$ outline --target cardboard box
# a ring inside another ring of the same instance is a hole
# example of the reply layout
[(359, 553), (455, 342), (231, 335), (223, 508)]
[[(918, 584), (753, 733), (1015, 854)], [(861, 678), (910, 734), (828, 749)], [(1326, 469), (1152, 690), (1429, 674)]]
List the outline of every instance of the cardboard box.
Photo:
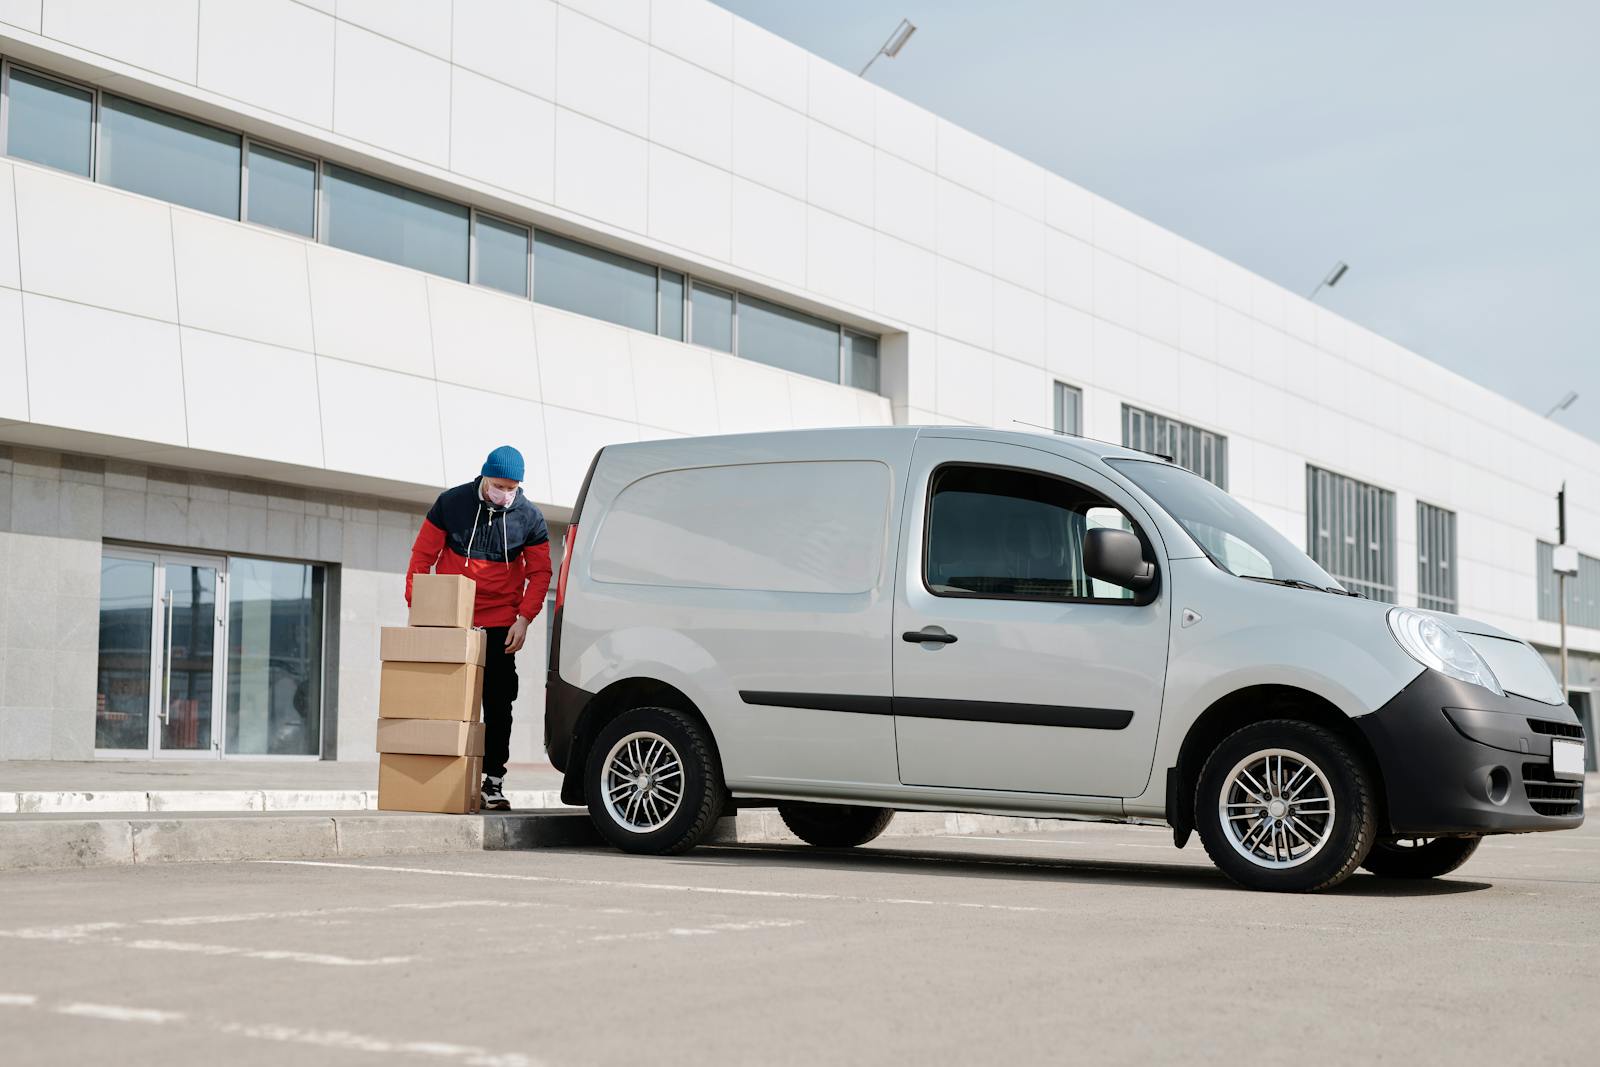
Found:
[(476, 813), (481, 810), (482, 804), (481, 784), (482, 780), (482, 756), (469, 757), (469, 767), (465, 784), (467, 793), (466, 800), (467, 813)]
[(471, 723), (481, 720), (483, 668), (474, 664), (460, 663), (389, 661), (382, 664), (380, 674), (379, 714), (381, 719), (427, 719)]
[(380, 718), (377, 725), (376, 750), (380, 753), (418, 754), (482, 757), (484, 745), (484, 725), (480, 722), (410, 718)]
[(381, 630), (380, 659), (386, 662), (426, 662), (483, 665), (485, 661), (486, 637), (484, 630), (435, 627), (385, 627)]
[(464, 575), (418, 574), (413, 576), (409, 620), (410, 627), (437, 627), (468, 628), (472, 627), (475, 598), (475, 582)]
[(384, 810), (432, 812), (450, 814), (467, 814), (476, 810), (481, 778), (481, 757), (384, 753), (379, 758), (378, 808)]

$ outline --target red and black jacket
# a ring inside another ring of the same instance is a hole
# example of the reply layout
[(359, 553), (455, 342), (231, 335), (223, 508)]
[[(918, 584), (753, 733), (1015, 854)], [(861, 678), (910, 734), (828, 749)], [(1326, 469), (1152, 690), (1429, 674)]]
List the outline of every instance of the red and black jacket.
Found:
[(498, 508), (483, 499), (478, 479), (442, 492), (428, 512), (413, 545), (406, 580), (406, 600), (410, 604), (412, 576), (418, 573), (465, 574), (477, 583), (474, 624), (483, 627), (509, 627), (519, 615), (531, 621), (542, 609), (551, 578), (549, 538), (545, 520), (539, 509), (521, 493), (508, 508)]

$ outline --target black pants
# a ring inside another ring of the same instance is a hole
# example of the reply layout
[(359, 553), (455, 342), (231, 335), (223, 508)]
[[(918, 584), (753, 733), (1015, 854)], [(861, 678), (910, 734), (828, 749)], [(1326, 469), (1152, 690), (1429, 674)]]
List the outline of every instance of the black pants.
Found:
[(507, 652), (505, 644), (509, 627), (486, 627), (486, 655), (484, 671), (482, 699), (485, 734), (483, 771), (486, 776), (501, 777), (506, 773), (512, 724), (512, 705), (518, 693), (518, 681), (514, 654)]

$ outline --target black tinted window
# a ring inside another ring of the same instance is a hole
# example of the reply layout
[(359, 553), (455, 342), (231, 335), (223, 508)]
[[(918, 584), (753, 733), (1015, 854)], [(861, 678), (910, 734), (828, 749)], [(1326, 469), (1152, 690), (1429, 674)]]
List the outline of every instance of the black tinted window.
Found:
[(1125, 517), (1095, 492), (1065, 481), (1023, 471), (996, 468), (948, 466), (934, 472), (927, 525), (926, 583), (934, 594), (987, 596), (1049, 600), (1131, 598), (1132, 592), (1086, 577), (1081, 560), (1085, 530), (1100, 526), (1128, 527)]

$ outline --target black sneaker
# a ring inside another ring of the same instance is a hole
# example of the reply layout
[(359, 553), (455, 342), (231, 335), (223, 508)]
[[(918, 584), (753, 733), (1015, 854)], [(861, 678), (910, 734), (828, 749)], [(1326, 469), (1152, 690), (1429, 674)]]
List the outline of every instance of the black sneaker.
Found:
[(482, 808), (486, 810), (499, 811), (510, 811), (510, 805), (502, 790), (502, 778), (484, 776), (481, 792)]

